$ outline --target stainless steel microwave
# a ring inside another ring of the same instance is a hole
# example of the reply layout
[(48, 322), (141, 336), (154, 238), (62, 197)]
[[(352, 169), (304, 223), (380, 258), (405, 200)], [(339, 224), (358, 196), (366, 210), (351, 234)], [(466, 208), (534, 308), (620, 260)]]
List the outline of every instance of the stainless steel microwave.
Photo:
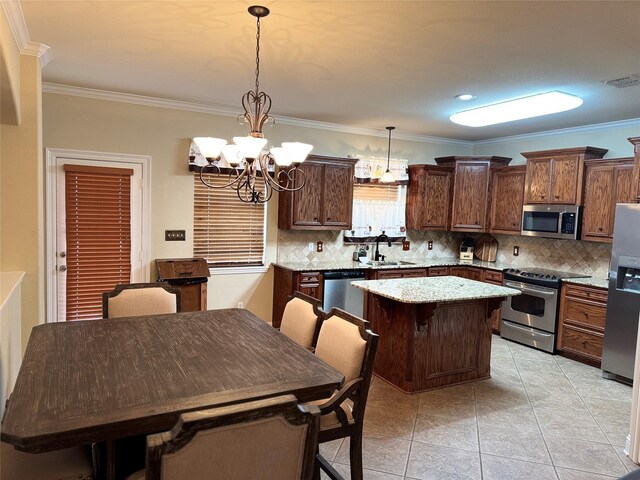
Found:
[(527, 236), (533, 236), (562, 239), (571, 239), (575, 240), (579, 237), (581, 221), (581, 207), (574, 205), (524, 205), (522, 219), (521, 234)]

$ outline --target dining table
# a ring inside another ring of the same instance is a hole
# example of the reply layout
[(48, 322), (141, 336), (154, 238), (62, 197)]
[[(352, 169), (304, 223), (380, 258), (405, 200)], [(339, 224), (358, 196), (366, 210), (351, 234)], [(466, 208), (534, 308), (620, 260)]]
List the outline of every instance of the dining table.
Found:
[(341, 373), (247, 310), (236, 308), (146, 316), (43, 324), (33, 327), (15, 385), (3, 418), (0, 439), (23, 451), (36, 453), (171, 430), (182, 413), (286, 394), (294, 394), (300, 403), (329, 397), (345, 381)]

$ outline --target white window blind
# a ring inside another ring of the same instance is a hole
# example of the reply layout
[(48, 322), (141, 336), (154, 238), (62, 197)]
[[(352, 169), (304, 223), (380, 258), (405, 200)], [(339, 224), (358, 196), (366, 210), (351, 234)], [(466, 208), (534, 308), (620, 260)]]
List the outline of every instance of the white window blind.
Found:
[(64, 164), (65, 176), (66, 257), (66, 320), (85, 320), (102, 318), (102, 292), (111, 290), (119, 283), (129, 283), (131, 274), (131, 191), (130, 187), (133, 170), (127, 169), (96, 167)]
[[(209, 188), (201, 183), (198, 172), (194, 176), (194, 230), (193, 234), (194, 256), (205, 258), (211, 267), (235, 267), (263, 265), (264, 259), (265, 227), (265, 204), (250, 204), (240, 201), (235, 190), (231, 188)], [(224, 185), (229, 181), (227, 176), (205, 175), (205, 180), (212, 185)]]

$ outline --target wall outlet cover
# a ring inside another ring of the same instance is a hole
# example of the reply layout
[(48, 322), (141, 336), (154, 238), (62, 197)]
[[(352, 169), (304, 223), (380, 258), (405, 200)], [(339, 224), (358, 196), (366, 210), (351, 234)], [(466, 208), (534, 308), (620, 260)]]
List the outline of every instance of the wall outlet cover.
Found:
[(403, 251), (409, 251), (410, 249), (410, 241), (405, 240), (405, 241), (402, 242), (402, 247)]
[(314, 244), (313, 242), (309, 242), (308, 245), (308, 250), (309, 252), (313, 252), (314, 248)]
[(317, 244), (317, 249), (316, 247), (317, 252), (322, 252), (323, 250), (323, 243), (322, 241), (318, 241)]
[(513, 249), (513, 254), (514, 256), (518, 256), (519, 254), (519, 246), (514, 246)]

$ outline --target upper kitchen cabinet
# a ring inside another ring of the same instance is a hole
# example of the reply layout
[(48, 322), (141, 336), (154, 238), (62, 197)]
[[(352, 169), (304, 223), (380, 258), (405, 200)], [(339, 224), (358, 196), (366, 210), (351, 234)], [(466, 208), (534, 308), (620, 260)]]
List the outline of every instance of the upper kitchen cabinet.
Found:
[(514, 234), (519, 234), (521, 229), (521, 224), (526, 165), (506, 167), (496, 167), (491, 170), (491, 189), (489, 213), (489, 226), (488, 231), (493, 233)]
[(491, 167), (504, 166), (510, 162), (511, 158), (492, 156), (454, 156), (450, 157), (441, 157), (434, 159), (438, 165), (453, 167), (453, 189), (450, 231), (477, 232), (483, 232), (487, 230), (486, 220), (487, 216), (487, 202), (489, 190)]
[(306, 174), (306, 183), (301, 190), (294, 192), (280, 192), (279, 197), (278, 227), (282, 229), (303, 230), (342, 230), (351, 228), (351, 221), (353, 194), (353, 186), (354, 166), (358, 159), (327, 157), (315, 155), (311, 155), (298, 167)]
[(448, 227), (451, 204), (451, 191), (453, 171), (453, 167), (442, 167), (431, 165), (409, 165), (409, 182), (407, 190), (406, 213), (406, 227), (413, 230), (446, 230)]
[(632, 180), (633, 182), (633, 187), (635, 194), (635, 201), (640, 203), (640, 137), (632, 137), (627, 140), (634, 145), (634, 164)]
[(581, 239), (594, 241), (611, 242), (613, 237), (613, 229), (616, 203), (634, 203), (636, 196), (636, 190), (633, 184), (633, 169), (634, 165), (633, 158), (623, 158), (592, 161), (585, 161), (584, 203), (583, 224), (582, 228)]
[(584, 160), (589, 159), (602, 158), (608, 150), (594, 147), (581, 147), (575, 148), (530, 152), (521, 153), (527, 160), (524, 197), (524, 204), (561, 204), (582, 205), (582, 186), (584, 166)]

